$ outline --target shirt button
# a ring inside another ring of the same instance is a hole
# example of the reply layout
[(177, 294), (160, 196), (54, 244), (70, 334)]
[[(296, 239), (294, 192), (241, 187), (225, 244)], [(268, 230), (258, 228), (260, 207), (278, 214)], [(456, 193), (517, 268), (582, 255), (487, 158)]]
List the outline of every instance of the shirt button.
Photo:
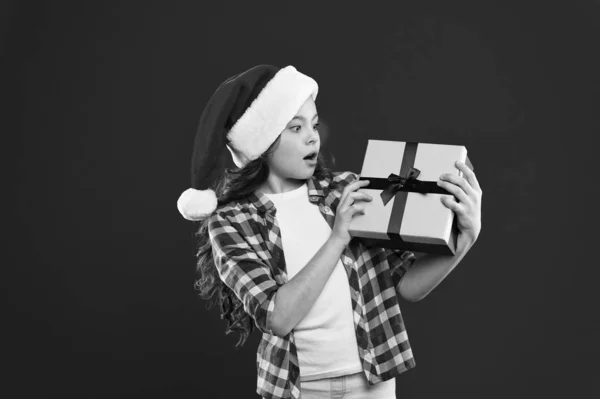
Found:
[(327, 206), (323, 206), (323, 211), (327, 213), (330, 213), (331, 211), (331, 209)]

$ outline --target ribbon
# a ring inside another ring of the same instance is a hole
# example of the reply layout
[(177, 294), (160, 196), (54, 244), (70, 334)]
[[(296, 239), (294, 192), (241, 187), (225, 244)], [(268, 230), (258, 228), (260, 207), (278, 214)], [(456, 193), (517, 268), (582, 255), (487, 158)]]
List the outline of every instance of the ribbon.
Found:
[(437, 185), (437, 182), (419, 180), (416, 178), (420, 175), (421, 171), (411, 166), (405, 174), (397, 175), (392, 173), (386, 178), (360, 177), (360, 180), (369, 180), (370, 184), (364, 188), (371, 189), (376, 189), (383, 190), (380, 195), (385, 206), (398, 192), (416, 192), (425, 194), (429, 193), (446, 194), (453, 195), (449, 191)]
[(408, 174), (406, 177), (397, 175), (393, 173), (390, 174), (387, 179), (390, 183), (386, 189), (382, 191), (380, 195), (383, 201), (385, 206), (395, 195), (398, 192), (403, 188), (410, 190), (415, 190), (418, 181), (416, 180), (420, 173), (420, 170), (413, 167), (411, 167), (408, 172)]

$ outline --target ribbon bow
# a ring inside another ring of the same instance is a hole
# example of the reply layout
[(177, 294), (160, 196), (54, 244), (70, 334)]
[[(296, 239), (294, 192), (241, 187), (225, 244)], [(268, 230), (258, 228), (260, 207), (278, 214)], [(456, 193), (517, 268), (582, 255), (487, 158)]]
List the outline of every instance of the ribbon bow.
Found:
[(386, 189), (382, 191), (380, 195), (385, 206), (388, 203), (402, 187), (414, 188), (418, 182), (417, 178), (420, 174), (420, 170), (415, 168), (411, 167), (408, 172), (406, 177), (397, 175), (393, 173), (390, 174), (387, 179), (390, 183)]

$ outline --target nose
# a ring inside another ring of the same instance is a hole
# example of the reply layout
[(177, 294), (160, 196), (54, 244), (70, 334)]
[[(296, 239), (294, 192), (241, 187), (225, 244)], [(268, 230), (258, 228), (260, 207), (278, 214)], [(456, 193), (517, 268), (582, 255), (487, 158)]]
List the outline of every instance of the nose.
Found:
[(314, 130), (310, 130), (308, 136), (309, 143), (313, 143), (318, 142), (319, 136), (319, 135), (318, 131)]

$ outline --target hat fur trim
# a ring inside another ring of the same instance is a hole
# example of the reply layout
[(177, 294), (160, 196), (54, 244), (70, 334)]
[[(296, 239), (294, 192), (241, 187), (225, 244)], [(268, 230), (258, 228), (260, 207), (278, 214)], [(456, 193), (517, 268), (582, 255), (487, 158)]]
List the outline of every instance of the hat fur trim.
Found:
[(297, 71), (292, 65), (279, 70), (258, 95), (257, 97), (233, 126), (227, 136), (231, 145), (227, 145), (236, 166), (241, 168), (251, 161), (260, 157), (278, 137), (309, 96), (316, 100), (318, 92), (318, 84), (314, 79)]

